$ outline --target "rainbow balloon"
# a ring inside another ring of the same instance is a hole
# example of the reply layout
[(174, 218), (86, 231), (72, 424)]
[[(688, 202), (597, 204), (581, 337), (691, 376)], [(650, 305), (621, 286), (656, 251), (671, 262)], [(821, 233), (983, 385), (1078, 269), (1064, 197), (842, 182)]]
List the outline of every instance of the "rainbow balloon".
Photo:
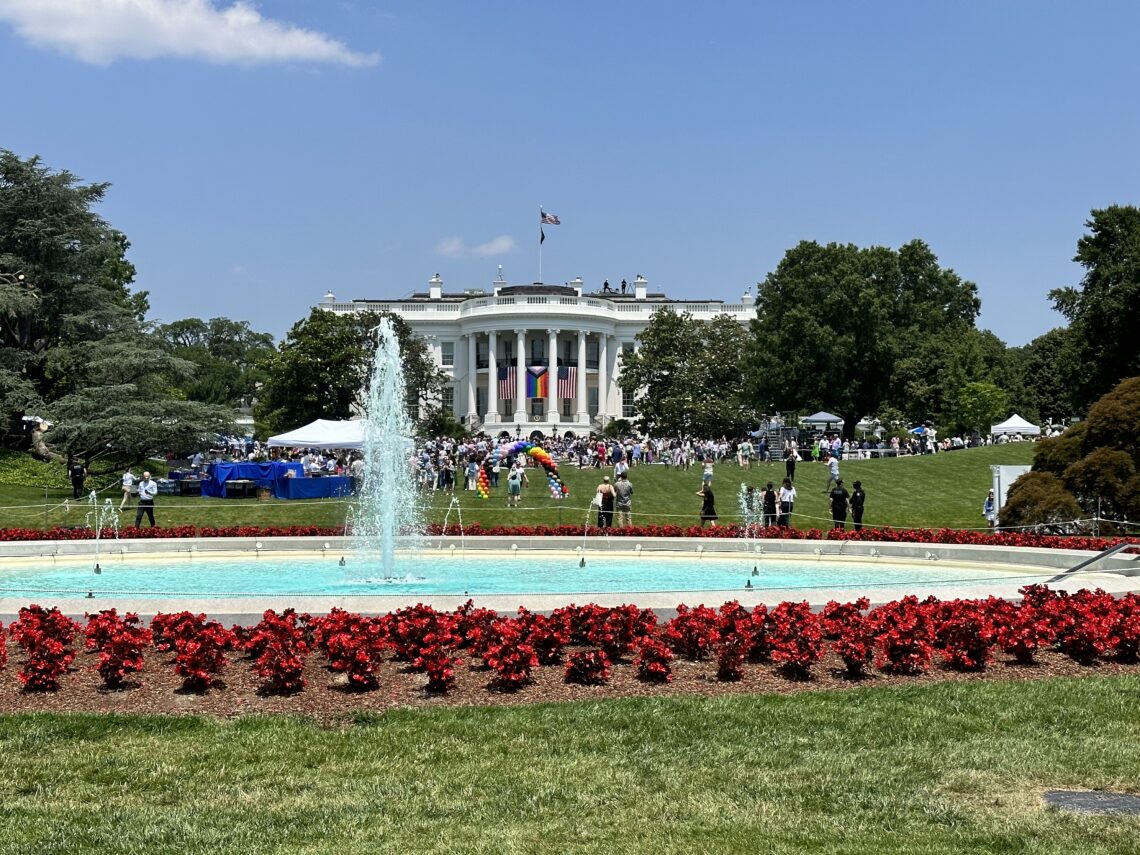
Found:
[[(495, 447), (492, 452), (492, 465), (496, 464), (504, 457), (508, 457), (514, 454), (525, 453), (538, 463), (544, 469), (547, 479), (552, 498), (561, 499), (569, 496), (569, 490), (559, 477), (557, 464), (547, 451), (528, 440), (521, 440)], [(487, 498), (482, 492), (480, 487), (480, 495)]]

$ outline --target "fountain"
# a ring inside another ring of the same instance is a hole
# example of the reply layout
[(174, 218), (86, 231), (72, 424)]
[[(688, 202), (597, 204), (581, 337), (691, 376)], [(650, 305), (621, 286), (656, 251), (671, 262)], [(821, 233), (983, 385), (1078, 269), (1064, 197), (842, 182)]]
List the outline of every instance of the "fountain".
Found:
[(91, 491), (87, 500), (90, 508), (85, 517), (85, 524), (94, 531), (95, 548), (94, 553), (94, 571), (97, 575), (102, 572), (100, 564), (100, 549), (102, 533), (105, 528), (113, 529), (115, 540), (119, 538), (120, 522), (120, 514), (111, 499), (106, 499), (105, 504), (100, 505), (96, 491)]
[(411, 424), (405, 409), (406, 391), (398, 340), (390, 321), (385, 317), (375, 329), (377, 344), (369, 388), (364, 430), (364, 471), (357, 518), (359, 543), (370, 560), (378, 558), (385, 579), (395, 576), (395, 553), (397, 536), (419, 532), (419, 513), (416, 494), (409, 469), (409, 460), (413, 447)]

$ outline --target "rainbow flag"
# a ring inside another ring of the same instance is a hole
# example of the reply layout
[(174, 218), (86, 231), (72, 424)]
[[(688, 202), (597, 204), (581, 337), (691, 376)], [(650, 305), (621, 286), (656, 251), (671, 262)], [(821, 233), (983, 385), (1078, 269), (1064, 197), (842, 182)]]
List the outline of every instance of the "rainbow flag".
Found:
[(548, 393), (548, 375), (547, 368), (543, 366), (533, 366), (527, 368), (527, 375), (526, 379), (527, 387), (527, 398), (546, 398)]

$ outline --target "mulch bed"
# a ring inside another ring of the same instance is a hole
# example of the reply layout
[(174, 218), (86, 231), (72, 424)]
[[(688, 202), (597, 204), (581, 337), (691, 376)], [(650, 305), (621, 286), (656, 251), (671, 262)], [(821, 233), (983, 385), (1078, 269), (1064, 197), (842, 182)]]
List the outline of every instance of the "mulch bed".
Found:
[(81, 650), (57, 692), (25, 692), (17, 677), (23, 656), (9, 644), (10, 661), (0, 674), (0, 713), (61, 712), (89, 712), (230, 717), (254, 714), (288, 714), (306, 717), (326, 726), (342, 726), (358, 711), (382, 712), (393, 708), (468, 705), (496, 705), (686, 695), (785, 694), (811, 690), (847, 690), (858, 687), (921, 685), (944, 681), (1029, 680), (1063, 676), (1140, 674), (1140, 665), (1103, 660), (1092, 666), (1083, 666), (1056, 652), (1039, 653), (1038, 664), (1024, 667), (998, 651), (986, 672), (956, 672), (936, 662), (927, 675), (897, 676), (876, 672), (856, 681), (844, 676), (841, 659), (829, 653), (813, 669), (809, 681), (788, 679), (772, 664), (745, 664), (743, 679), (735, 683), (716, 680), (716, 662), (673, 661), (674, 680), (668, 684), (641, 683), (628, 660), (615, 664), (610, 681), (604, 686), (584, 686), (563, 682), (564, 666), (547, 666), (534, 669), (532, 683), (516, 692), (503, 692), (489, 687), (493, 672), (467, 660), (457, 667), (456, 688), (442, 696), (425, 692), (426, 675), (411, 672), (404, 663), (384, 662), (376, 689), (365, 691), (348, 691), (343, 676), (330, 671), (319, 654), (310, 654), (305, 669), (306, 687), (296, 694), (281, 696), (259, 694), (259, 680), (250, 670), (251, 661), (231, 654), (231, 663), (222, 676), (224, 683), (200, 694), (181, 691), (181, 680), (172, 671), (172, 655), (149, 651), (145, 670), (122, 689), (106, 690), (93, 668), (98, 655)]

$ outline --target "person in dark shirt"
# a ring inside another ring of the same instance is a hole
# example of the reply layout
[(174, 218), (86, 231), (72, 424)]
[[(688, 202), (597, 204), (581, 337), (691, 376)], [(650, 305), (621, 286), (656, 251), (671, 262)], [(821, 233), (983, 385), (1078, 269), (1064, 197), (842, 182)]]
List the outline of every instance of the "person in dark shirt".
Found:
[(856, 480), (853, 485), (853, 490), (850, 500), (850, 504), (854, 530), (861, 530), (865, 501), (865, 492), (862, 487), (861, 481)]
[(834, 529), (844, 530), (847, 516), (850, 505), (850, 494), (843, 485), (842, 479), (837, 479), (834, 487), (830, 490), (829, 495)]
[(773, 482), (768, 482), (762, 494), (763, 526), (768, 528), (777, 524), (777, 505), (778, 495), (773, 486)]
[(702, 489), (695, 494), (703, 499), (700, 513), (701, 527), (708, 523), (715, 528), (718, 517), (715, 508), (715, 499), (711, 484), (705, 484)]

